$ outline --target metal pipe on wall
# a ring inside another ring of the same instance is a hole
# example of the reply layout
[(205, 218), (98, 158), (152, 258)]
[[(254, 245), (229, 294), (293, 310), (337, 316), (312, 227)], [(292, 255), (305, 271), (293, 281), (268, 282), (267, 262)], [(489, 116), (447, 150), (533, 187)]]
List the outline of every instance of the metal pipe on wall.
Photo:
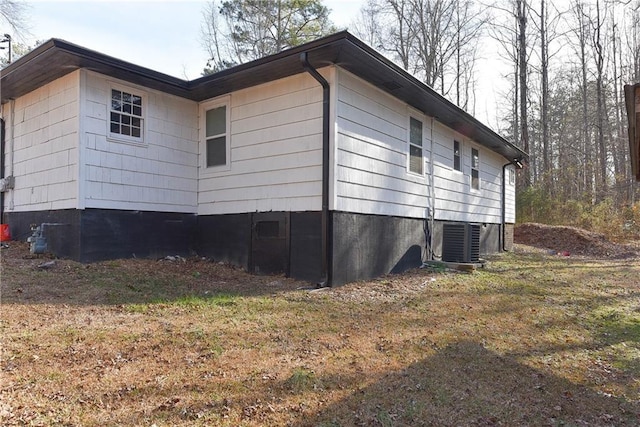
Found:
[(304, 68), (323, 88), (322, 146), (322, 220), (321, 230), (322, 236), (322, 274), (323, 281), (318, 285), (323, 286), (331, 286), (332, 282), (331, 241), (331, 231), (329, 213), (329, 187), (330, 137), (330, 86), (328, 82), (308, 61), (308, 52), (304, 52), (300, 54), (300, 60)]

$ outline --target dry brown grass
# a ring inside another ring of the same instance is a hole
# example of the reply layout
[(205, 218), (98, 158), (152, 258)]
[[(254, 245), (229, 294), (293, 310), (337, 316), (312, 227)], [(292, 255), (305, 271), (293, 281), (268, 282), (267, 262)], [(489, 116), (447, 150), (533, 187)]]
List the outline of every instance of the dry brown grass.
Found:
[(209, 261), (115, 261), (86, 265), (59, 260), (48, 271), (36, 268), (44, 260), (28, 259), (25, 246), (15, 245), (2, 253), (0, 425), (167, 425), (275, 426), (426, 425), (639, 425), (640, 416), (640, 259), (606, 260), (552, 256), (527, 248), (489, 260), (487, 267), (472, 274), (430, 272), (425, 269), (328, 290), (314, 291), (296, 289), (306, 285), (278, 277), (256, 277)]

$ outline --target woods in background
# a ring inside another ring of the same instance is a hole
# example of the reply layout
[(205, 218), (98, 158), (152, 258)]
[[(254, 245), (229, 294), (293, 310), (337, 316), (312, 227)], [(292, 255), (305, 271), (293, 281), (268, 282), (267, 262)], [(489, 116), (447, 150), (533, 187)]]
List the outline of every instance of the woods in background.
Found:
[[(604, 203), (610, 220), (615, 215), (628, 216), (640, 194), (631, 174), (622, 85), (640, 81), (640, 1), (608, 2), (601, 0), (573, 0), (561, 3), (544, 0), (498, 0), (489, 6), (469, 0), (370, 0), (361, 11), (355, 33), (471, 114), (475, 114), (477, 88), (487, 83), (478, 80), (476, 69), (477, 59), (497, 49), (503, 61), (509, 64), (511, 71), (494, 77), (504, 80), (503, 107), (499, 112), (498, 132), (531, 154), (530, 161), (519, 177), (519, 214), (527, 220), (566, 222), (577, 222), (584, 215), (595, 214), (595, 208)], [(574, 209), (579, 205), (581, 214), (566, 212), (565, 207)], [(624, 227), (640, 227), (629, 220)]]

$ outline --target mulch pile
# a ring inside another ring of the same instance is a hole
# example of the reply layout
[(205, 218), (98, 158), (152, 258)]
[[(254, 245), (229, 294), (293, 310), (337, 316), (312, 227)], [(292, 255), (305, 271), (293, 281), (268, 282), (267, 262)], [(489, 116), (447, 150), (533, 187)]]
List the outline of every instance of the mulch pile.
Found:
[(609, 240), (602, 234), (597, 233), (574, 227), (564, 226), (554, 226), (535, 223), (525, 223), (516, 226), (514, 234), (515, 243), (532, 246), (563, 255), (574, 255), (601, 258), (612, 258), (616, 259), (640, 257), (640, 251), (632, 246), (613, 242)]

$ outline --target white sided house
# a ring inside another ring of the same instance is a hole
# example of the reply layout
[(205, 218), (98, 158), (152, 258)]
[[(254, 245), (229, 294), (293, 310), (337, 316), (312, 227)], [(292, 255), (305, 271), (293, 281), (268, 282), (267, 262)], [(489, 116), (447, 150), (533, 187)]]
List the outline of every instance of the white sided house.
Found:
[(54, 38), (0, 71), (2, 142), (2, 219), (15, 239), (29, 236), (31, 223), (40, 225), (51, 253), (85, 262), (122, 257), (197, 253), (233, 263), (255, 273), (282, 272), (292, 277), (332, 285), (403, 271), (433, 259), (460, 262), (476, 261), (480, 255), (511, 248), (515, 218), (515, 167), (527, 158), (525, 153), (345, 31), (295, 48), (192, 81), (177, 79)]

